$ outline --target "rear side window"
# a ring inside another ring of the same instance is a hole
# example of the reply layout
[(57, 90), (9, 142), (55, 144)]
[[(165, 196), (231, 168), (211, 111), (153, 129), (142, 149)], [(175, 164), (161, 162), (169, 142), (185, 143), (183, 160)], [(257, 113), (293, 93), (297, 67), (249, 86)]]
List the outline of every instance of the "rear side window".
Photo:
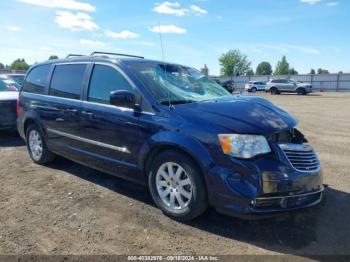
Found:
[(120, 72), (113, 68), (108, 66), (102, 65), (95, 65), (91, 78), (88, 96), (88, 101), (100, 103), (109, 104), (110, 99), (110, 95), (112, 91), (124, 90), (134, 93), (134, 89), (133, 88)]
[(50, 70), (51, 64), (46, 64), (48, 65), (44, 65), (38, 66), (32, 69), (29, 73), (23, 85), (23, 91), (33, 93), (40, 94), (44, 94), (46, 85), (47, 85), (48, 77)]
[(81, 91), (83, 87), (83, 82), (86, 69), (86, 64), (70, 64), (68, 65), (56, 65), (51, 82), (50, 91), (50, 95), (58, 97), (80, 100)]

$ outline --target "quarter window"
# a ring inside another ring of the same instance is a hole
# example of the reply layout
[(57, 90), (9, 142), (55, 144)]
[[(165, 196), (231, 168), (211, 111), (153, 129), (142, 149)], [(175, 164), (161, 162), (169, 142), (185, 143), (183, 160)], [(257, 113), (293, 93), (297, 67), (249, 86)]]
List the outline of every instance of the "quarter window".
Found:
[(75, 99), (80, 100), (81, 91), (83, 87), (83, 82), (86, 69), (86, 65), (82, 64), (70, 64), (68, 65), (57, 65), (54, 71), (51, 83), (50, 91), (50, 95), (64, 98)]
[(38, 66), (32, 69), (27, 76), (23, 85), (23, 91), (32, 93), (43, 94), (45, 91), (45, 87), (46, 87), (50, 70), (51, 64), (46, 64), (48, 65), (44, 65)]
[(129, 91), (134, 93), (134, 89), (130, 84), (124, 77), (122, 74), (115, 69), (111, 67), (103, 65), (95, 65), (91, 78), (88, 96), (88, 101), (106, 104), (109, 104), (111, 92), (116, 91), (122, 90)]

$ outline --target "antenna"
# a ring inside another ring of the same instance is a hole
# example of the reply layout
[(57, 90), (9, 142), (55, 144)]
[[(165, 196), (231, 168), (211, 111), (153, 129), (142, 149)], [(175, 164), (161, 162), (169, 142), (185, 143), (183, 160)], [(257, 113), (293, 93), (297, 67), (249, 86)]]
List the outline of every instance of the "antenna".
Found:
[[(163, 41), (161, 27), (160, 22), (158, 22), (159, 33), (161, 48), (163, 64), (163, 68), (165, 80), (167, 80), (166, 70), (165, 65), (165, 56), (164, 52)], [(170, 95), (170, 91), (168, 89), (168, 94), (169, 108), (172, 108)]]

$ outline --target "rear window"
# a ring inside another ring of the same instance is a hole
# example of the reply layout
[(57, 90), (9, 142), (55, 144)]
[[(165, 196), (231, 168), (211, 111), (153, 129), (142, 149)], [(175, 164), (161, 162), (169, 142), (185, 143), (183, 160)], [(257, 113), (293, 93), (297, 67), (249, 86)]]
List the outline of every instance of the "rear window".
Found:
[(46, 64), (48, 65), (44, 65), (38, 66), (31, 70), (28, 75), (23, 85), (23, 91), (32, 93), (43, 94), (45, 91), (45, 86), (47, 85), (48, 77), (50, 70), (51, 64)]
[(277, 80), (273, 80), (270, 82), (275, 83), (287, 83), (287, 80), (279, 79)]
[(86, 68), (86, 64), (71, 64), (67, 65), (56, 65), (51, 82), (50, 91), (50, 95), (58, 97), (80, 100), (81, 91), (83, 86), (83, 81)]

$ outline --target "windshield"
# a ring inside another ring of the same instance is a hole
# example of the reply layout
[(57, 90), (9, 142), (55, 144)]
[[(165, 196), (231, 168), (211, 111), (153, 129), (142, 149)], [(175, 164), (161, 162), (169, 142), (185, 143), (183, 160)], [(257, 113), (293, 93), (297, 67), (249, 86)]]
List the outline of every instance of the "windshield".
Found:
[(13, 80), (9, 78), (1, 77), (0, 80), (0, 91), (18, 91), (20, 86)]
[(11, 78), (12, 79), (19, 85), (21, 86), (22, 85), (24, 80), (24, 76), (18, 75), (13, 75), (15, 76), (10, 76)]
[(144, 85), (151, 94), (160, 102), (164, 104), (169, 103), (169, 99), (173, 103), (188, 103), (214, 99), (231, 94), (222, 87), (195, 69), (183, 66), (171, 64), (165, 64), (154, 62), (136, 62), (127, 62), (128, 67)]

